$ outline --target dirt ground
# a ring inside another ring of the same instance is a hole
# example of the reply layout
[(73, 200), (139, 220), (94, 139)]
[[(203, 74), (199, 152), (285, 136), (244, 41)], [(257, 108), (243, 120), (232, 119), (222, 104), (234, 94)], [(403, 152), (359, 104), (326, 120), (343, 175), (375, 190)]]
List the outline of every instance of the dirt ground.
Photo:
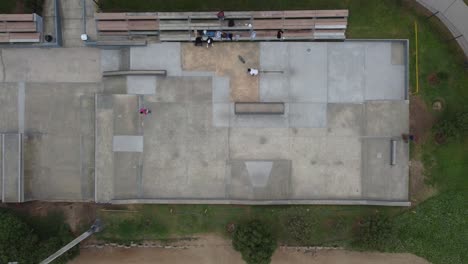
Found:
[[(226, 76), (230, 78), (231, 100), (235, 102), (253, 102), (259, 100), (259, 81), (257, 76), (250, 76), (247, 72), (247, 68), (259, 68), (259, 43), (215, 43), (215, 46), (209, 48), (204, 47), (197, 47), (190, 43), (182, 43), (182, 67), (184, 70), (197, 71), (214, 71), (217, 76)], [(240, 55), (246, 63), (244, 64), (239, 58)]]
[(427, 107), (423, 99), (418, 96), (411, 96), (410, 101), (410, 130), (411, 134), (415, 135), (416, 139), (416, 142), (423, 142), (427, 137), (431, 135), (431, 129), (434, 122), (434, 117), (431, 112)]
[(435, 194), (436, 190), (425, 183), (424, 166), (421, 160), (421, 144), (431, 136), (431, 128), (435, 121), (434, 117), (430, 110), (427, 107), (423, 99), (418, 96), (412, 96), (410, 99), (410, 133), (415, 135), (416, 139), (413, 150), (412, 150), (414, 154), (411, 160), (410, 173), (410, 195), (413, 205), (416, 205), (422, 201)]
[[(92, 263), (105, 264), (116, 263), (139, 264), (153, 263), (166, 264), (198, 263), (203, 264), (244, 264), (239, 253), (234, 250), (229, 241), (216, 236), (208, 235), (194, 241), (185, 243), (186, 249), (176, 248), (134, 248), (128, 249), (107, 247), (99, 249), (94, 248), (86, 249), (82, 249), (80, 255), (68, 264), (79, 264)], [(358, 264), (429, 264), (425, 260), (411, 254), (399, 254), (356, 252), (341, 250), (323, 250), (309, 251), (293, 248), (286, 248), (282, 247), (277, 250), (274, 255), (271, 264), (289, 263), (302, 264), (333, 264), (337, 263)]]
[(104, 208), (104, 206), (93, 203), (84, 203), (50, 202), (34, 201), (20, 204), (2, 204), (2, 206), (10, 208), (21, 213), (26, 213), (35, 216), (44, 216), (49, 213), (56, 212), (63, 213), (66, 222), (70, 227), (72, 231), (77, 235), (91, 226), (96, 217), (96, 211), (100, 208)]

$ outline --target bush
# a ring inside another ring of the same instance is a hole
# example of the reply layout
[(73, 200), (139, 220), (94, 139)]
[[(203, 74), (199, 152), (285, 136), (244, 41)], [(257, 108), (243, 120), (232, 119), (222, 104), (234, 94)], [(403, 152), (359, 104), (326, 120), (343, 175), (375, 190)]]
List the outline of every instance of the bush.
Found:
[(38, 238), (31, 227), (26, 224), (23, 220), (9, 212), (1, 210), (0, 213), (0, 263), (16, 262), (21, 263), (33, 263), (36, 261), (34, 252), (35, 252), (38, 246)]
[(356, 234), (356, 238), (354, 242), (354, 246), (361, 249), (370, 250), (382, 250), (387, 241), (391, 238), (392, 232), (392, 224), (390, 220), (386, 217), (379, 214), (375, 214), (366, 217), (361, 221), (357, 230)]
[(239, 225), (233, 235), (233, 247), (241, 253), (242, 257), (247, 264), (267, 264), (271, 262), (271, 257), (277, 246), (276, 241), (271, 232), (264, 223), (257, 220), (254, 220), (249, 222)]
[(434, 126), (434, 129), (436, 133), (437, 134), (444, 137), (445, 138), (453, 138), (458, 136), (458, 130), (456, 124), (453, 119), (443, 118)]
[(468, 131), (468, 112), (460, 112), (452, 116), (444, 117), (439, 120), (438, 123), (434, 126), (434, 130), (436, 134), (436, 139), (441, 137), (444, 139), (454, 138), (458, 138), (462, 135), (466, 134)]
[[(7, 263), (10, 261), (16, 261), (19, 263), (36, 263), (48, 257), (73, 239), (73, 237), (68, 226), (64, 221), (63, 216), (56, 214), (49, 214), (48, 216), (40, 218), (34, 217), (21, 217), (17, 216), (10, 211), (2, 210), (0, 212), (0, 263)], [(79, 251), (79, 247), (74, 247), (59, 258), (54, 261), (54, 264), (65, 263), (70, 259), (77, 255)]]
[(286, 220), (285, 227), (287, 233), (297, 242), (301, 245), (309, 244), (312, 239), (313, 235), (313, 231), (314, 223), (301, 214), (299, 214), (292, 216)]
[(465, 133), (468, 132), (468, 112), (462, 112), (458, 114), (457, 113), (456, 122), (456, 123), (458, 130), (460, 130), (461, 133)]

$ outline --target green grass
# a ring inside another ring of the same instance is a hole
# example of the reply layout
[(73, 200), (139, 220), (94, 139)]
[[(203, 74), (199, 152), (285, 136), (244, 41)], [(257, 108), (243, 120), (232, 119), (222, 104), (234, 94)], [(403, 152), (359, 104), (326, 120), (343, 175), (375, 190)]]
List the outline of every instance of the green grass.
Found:
[(144, 240), (163, 240), (197, 234), (214, 232), (223, 235), (228, 235), (226, 228), (228, 224), (241, 222), (253, 219), (261, 219), (270, 225), (281, 243), (292, 245), (301, 244), (285, 230), (290, 218), (294, 216), (303, 216), (309, 223), (313, 223), (308, 231), (311, 236), (307, 241), (307, 245), (320, 245), (327, 244), (346, 245), (352, 235), (353, 227), (362, 216), (374, 213), (377, 209), (382, 210), (390, 214), (398, 212), (402, 209), (394, 208), (385, 208), (354, 206), (356, 207), (336, 206), (237, 206), (215, 205), (142, 205), (131, 207), (136, 212), (128, 211), (102, 211), (98, 214), (106, 224), (106, 229), (97, 236), (103, 240), (127, 243), (131, 241), (136, 242)]
[(458, 264), (467, 263), (468, 259), (468, 253), (466, 250), (468, 247), (468, 212), (467, 208), (468, 194), (466, 191), (448, 191), (426, 201), (410, 212), (401, 215), (395, 218), (394, 222), (396, 226), (395, 238), (387, 245), (387, 250), (395, 252), (410, 252), (424, 257), (433, 263), (443, 263)]
[[(102, 216), (110, 223), (110, 228), (101, 235), (102, 238), (130, 240), (164, 238), (168, 238), (174, 235), (188, 235), (196, 233), (214, 232), (225, 234), (225, 224), (252, 218), (258, 218), (270, 223), (281, 243), (297, 244), (296, 240), (284, 229), (288, 219), (292, 216), (305, 213), (306, 219), (313, 222), (309, 244), (330, 244), (347, 245), (353, 237), (353, 229), (357, 221), (364, 216), (378, 210), (390, 215), (404, 211), (394, 218), (395, 228), (395, 239), (388, 244), (388, 251), (411, 252), (423, 257), (434, 263), (461, 263), (468, 258), (466, 254), (468, 225), (466, 221), (468, 200), (464, 193), (468, 193), (468, 135), (457, 141), (449, 140), (445, 145), (438, 145), (431, 139), (422, 143), (422, 155), (427, 173), (427, 182), (437, 188), (440, 193), (414, 209), (407, 210), (391, 208), (331, 206), (260, 207), (252, 206), (144, 206), (141, 212), (135, 214), (107, 213)], [(167, 1), (159, 0), (100, 0), (102, 11), (188, 11), (251, 10), (314, 9), (332, 9), (345, 8), (350, 10), (349, 25), (347, 32), (347, 38), (393, 38), (410, 40), (410, 88), (414, 91), (416, 80), (414, 59), (415, 55), (414, 21), (418, 24), (419, 73), (420, 95), (429, 106), (434, 99), (442, 98), (445, 103), (445, 109), (443, 114), (432, 113), (436, 116), (445, 116), (468, 110), (468, 72), (462, 67), (465, 57), (453, 41), (447, 41), (451, 36), (437, 18), (428, 19), (412, 1), (394, 0), (261, 0), (254, 1), (240, 0), (212, 0), (200, 1), (178, 0)], [(130, 223), (121, 224), (122, 219), (130, 218), (137, 223), (142, 223), (141, 215), (161, 224), (158, 228), (148, 227), (148, 232), (141, 231), (137, 228), (129, 227)], [(448, 79), (433, 86), (428, 83), (428, 75), (439, 72), (448, 72)]]
[(13, 13), (14, 10), (16, 5), (16, 0), (1, 0), (0, 3), (0, 13), (5, 14)]
[(4, 14), (25, 13), (36, 13), (40, 15), (42, 14), (43, 7), (44, 3), (44, 0), (0, 0), (0, 14)]

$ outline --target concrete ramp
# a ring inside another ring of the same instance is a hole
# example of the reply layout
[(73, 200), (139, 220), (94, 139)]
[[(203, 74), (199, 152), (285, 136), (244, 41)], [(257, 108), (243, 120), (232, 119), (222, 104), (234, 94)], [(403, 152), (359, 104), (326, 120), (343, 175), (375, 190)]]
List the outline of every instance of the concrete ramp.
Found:
[(227, 187), (228, 193), (228, 198), (233, 200), (237, 199), (266, 200), (286, 199), (290, 197), (291, 179), (291, 160), (231, 160), (229, 168), (230, 175), (228, 175)]

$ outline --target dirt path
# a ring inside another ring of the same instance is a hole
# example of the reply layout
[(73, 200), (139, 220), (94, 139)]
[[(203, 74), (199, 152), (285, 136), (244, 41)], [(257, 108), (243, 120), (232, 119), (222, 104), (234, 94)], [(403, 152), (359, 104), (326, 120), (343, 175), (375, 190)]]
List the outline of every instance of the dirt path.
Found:
[[(255, 68), (259, 67), (259, 43), (228, 43), (216, 43), (214, 47), (210, 48), (202, 47), (196, 47), (191, 43), (186, 43), (182, 44), (182, 66), (184, 70), (195, 71), (214, 71), (217, 76), (226, 76), (230, 78), (231, 98), (233, 102), (251, 102), (259, 100), (259, 84), (258, 77), (249, 76), (246, 69), (250, 67)], [(240, 61), (239, 56), (244, 59), (245, 64)]]
[[(82, 254), (68, 264), (83, 264), (88, 263), (107, 264), (116, 263), (139, 264), (153, 263), (164, 264), (180, 264), (184, 263), (216, 264), (220, 263), (227, 264), (244, 264), (239, 253), (234, 250), (229, 241), (215, 236), (205, 236), (202, 238), (190, 243), (186, 249), (168, 248), (170, 249), (158, 248), (133, 248), (129, 249), (108, 247), (99, 249), (93, 248), (80, 250)], [(340, 250), (329, 250), (307, 251), (290, 248), (280, 248), (275, 253), (273, 257), (272, 264), (290, 263), (299, 264), (332, 264), (336, 263), (359, 264), (426, 264), (430, 263), (423, 259), (410, 254), (398, 254), (355, 252)]]

